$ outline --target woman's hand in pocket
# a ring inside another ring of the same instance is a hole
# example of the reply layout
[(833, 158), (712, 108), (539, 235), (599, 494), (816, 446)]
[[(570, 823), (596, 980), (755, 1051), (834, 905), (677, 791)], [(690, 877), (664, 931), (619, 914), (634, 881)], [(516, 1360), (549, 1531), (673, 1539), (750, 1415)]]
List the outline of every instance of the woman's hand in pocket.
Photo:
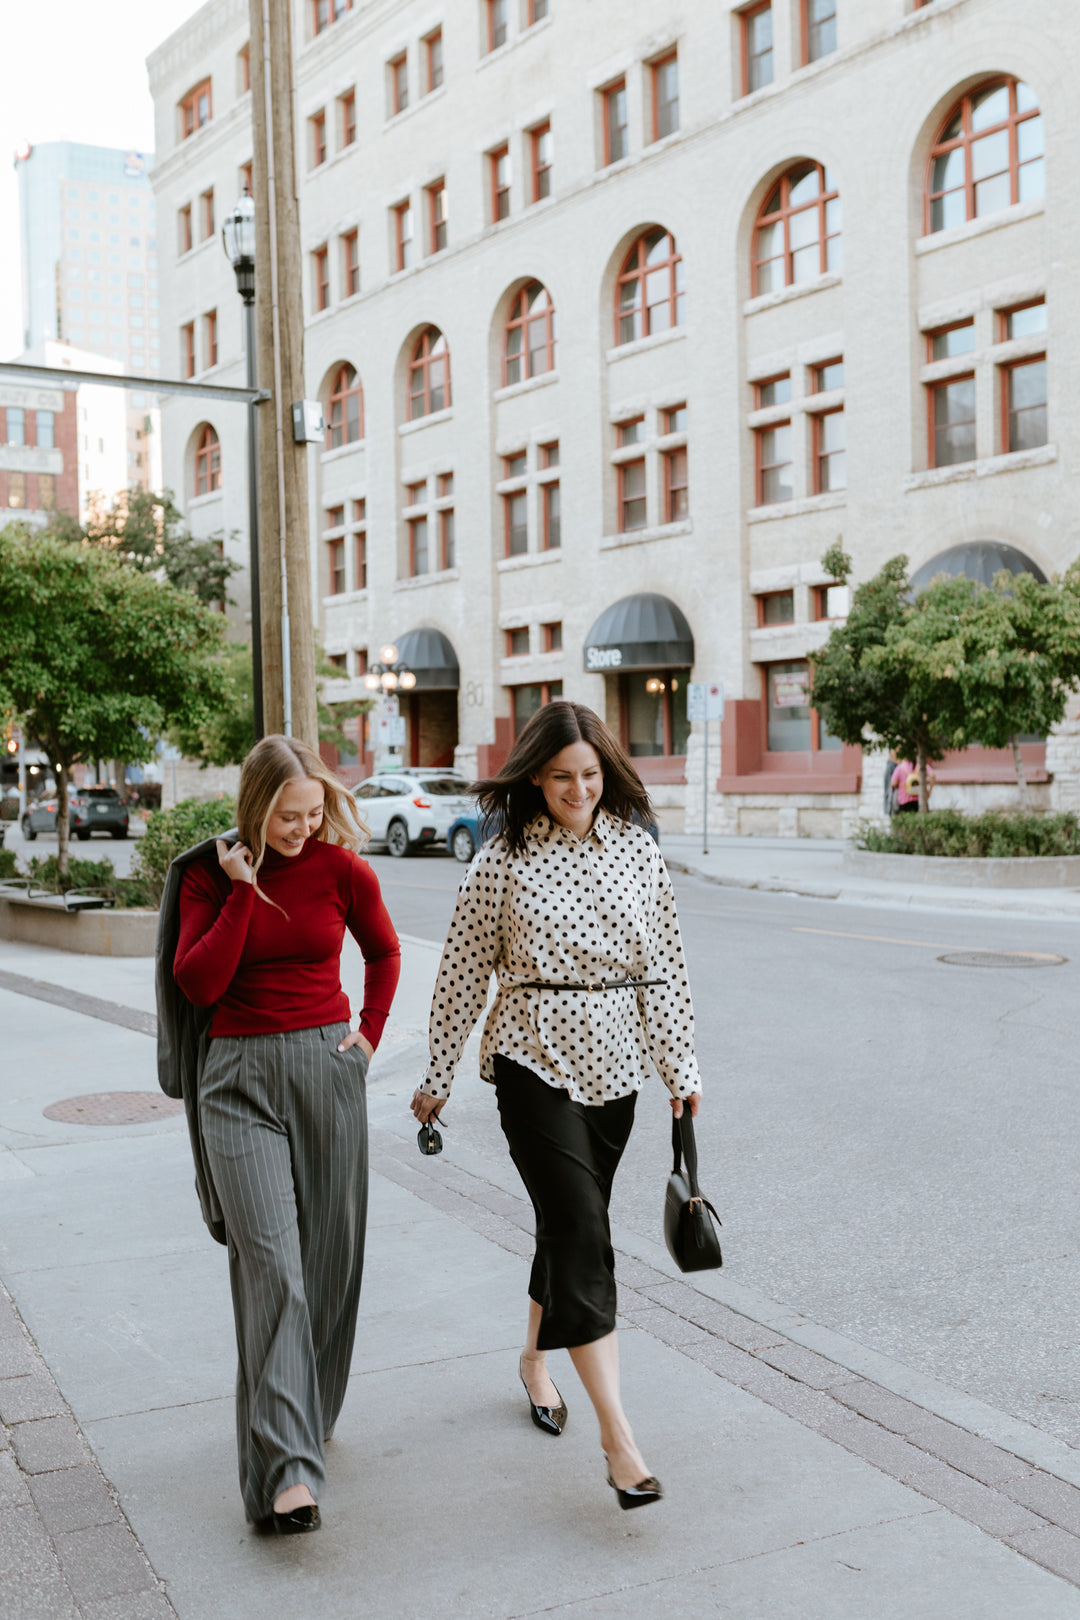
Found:
[(337, 1048), (339, 1052), (345, 1052), (350, 1046), (359, 1046), (370, 1064), (374, 1049), (370, 1042), (358, 1031), (347, 1035)]

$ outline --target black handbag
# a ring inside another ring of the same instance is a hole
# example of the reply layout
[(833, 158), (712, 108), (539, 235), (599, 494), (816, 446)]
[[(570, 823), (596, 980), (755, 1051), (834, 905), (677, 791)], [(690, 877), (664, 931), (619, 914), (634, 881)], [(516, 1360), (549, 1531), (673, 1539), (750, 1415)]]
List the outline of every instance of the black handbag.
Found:
[(673, 1170), (667, 1181), (663, 1219), (665, 1240), (669, 1253), (681, 1271), (688, 1272), (720, 1268), (722, 1264), (720, 1240), (713, 1224), (722, 1225), (714, 1208), (701, 1194), (697, 1176), (697, 1152), (692, 1117), (685, 1103), (682, 1117), (672, 1119)]

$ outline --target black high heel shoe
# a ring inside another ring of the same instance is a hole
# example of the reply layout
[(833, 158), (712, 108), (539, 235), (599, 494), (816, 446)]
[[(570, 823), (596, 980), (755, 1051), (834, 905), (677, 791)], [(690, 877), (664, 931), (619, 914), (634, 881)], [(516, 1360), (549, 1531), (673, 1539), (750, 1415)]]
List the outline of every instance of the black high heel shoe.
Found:
[(610, 1467), (605, 1454), (605, 1462), (607, 1466), (607, 1482), (615, 1492), (621, 1509), (627, 1510), (659, 1501), (663, 1496), (663, 1491), (659, 1481), (653, 1476), (648, 1476), (636, 1484), (624, 1489), (617, 1486), (611, 1474)]
[(269, 1519), (275, 1533), (282, 1535), (302, 1534), (317, 1531), (321, 1526), (321, 1515), (317, 1504), (307, 1504), (286, 1512), (273, 1511)]
[(528, 1399), (532, 1421), (541, 1431), (554, 1436), (560, 1436), (567, 1421), (567, 1408), (560, 1395), (558, 1406), (539, 1406), (533, 1402), (520, 1367), (519, 1359), (519, 1375)]

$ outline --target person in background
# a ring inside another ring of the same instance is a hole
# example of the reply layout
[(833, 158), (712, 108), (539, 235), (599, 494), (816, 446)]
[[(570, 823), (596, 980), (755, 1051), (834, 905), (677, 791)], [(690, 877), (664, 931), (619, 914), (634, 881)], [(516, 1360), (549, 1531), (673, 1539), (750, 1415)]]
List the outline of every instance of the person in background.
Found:
[[(891, 785), (896, 801), (896, 813), (904, 813), (919, 812), (919, 785), (917, 765), (908, 760), (899, 760), (891, 776)], [(934, 773), (928, 764), (926, 770), (928, 800), (934, 784)]]

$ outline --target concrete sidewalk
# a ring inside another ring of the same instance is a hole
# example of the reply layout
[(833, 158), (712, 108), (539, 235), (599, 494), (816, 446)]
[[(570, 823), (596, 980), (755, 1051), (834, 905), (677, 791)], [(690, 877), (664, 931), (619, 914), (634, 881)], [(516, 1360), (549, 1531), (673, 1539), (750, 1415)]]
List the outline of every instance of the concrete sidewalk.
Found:
[[(390, 1620), (548, 1615), (600, 1620), (696, 1613), (756, 1620), (1049, 1620), (1080, 1616), (1080, 1453), (833, 1336), (791, 1311), (758, 1299), (726, 1272), (681, 1279), (661, 1246), (616, 1229), (626, 1401), (645, 1452), (668, 1494), (650, 1514), (621, 1514), (606, 1486), (589, 1405), (563, 1352), (552, 1363), (572, 1416), (557, 1444), (531, 1427), (516, 1371), (531, 1243), (531, 1218), (510, 1164), (492, 1165), (448, 1140), (441, 1160), (421, 1159), (406, 1106), (423, 1052), (423, 1023), (438, 951), (409, 941), (396, 1017), (369, 1076), (373, 1179), (367, 1270), (350, 1392), (329, 1456), (322, 1533), (286, 1541), (258, 1537), (245, 1525), (236, 1484), (232, 1402), (234, 1348), (224, 1255), (200, 1226), (183, 1118), (93, 1128), (44, 1118), (42, 1108), (71, 1096), (154, 1088), (153, 1045), (136, 1017), (151, 1010), (150, 965), (0, 945), (0, 1000), (5, 1056), (0, 1091), (0, 1445), (0, 1613), (7, 1620), (84, 1616), (86, 1620), (262, 1620), (268, 1614)], [(473, 1059), (458, 1084), (480, 1087)], [(109, 1007), (133, 1009), (125, 1025)]]
[(894, 881), (868, 877), (844, 869), (845, 841), (828, 839), (708, 836), (708, 853), (703, 855), (701, 835), (663, 833), (660, 844), (669, 867), (722, 886), (793, 894), (858, 904), (915, 909), (985, 911), (1030, 916), (1059, 916), (1080, 919), (1080, 890), (1056, 888), (976, 888), (952, 885)]

